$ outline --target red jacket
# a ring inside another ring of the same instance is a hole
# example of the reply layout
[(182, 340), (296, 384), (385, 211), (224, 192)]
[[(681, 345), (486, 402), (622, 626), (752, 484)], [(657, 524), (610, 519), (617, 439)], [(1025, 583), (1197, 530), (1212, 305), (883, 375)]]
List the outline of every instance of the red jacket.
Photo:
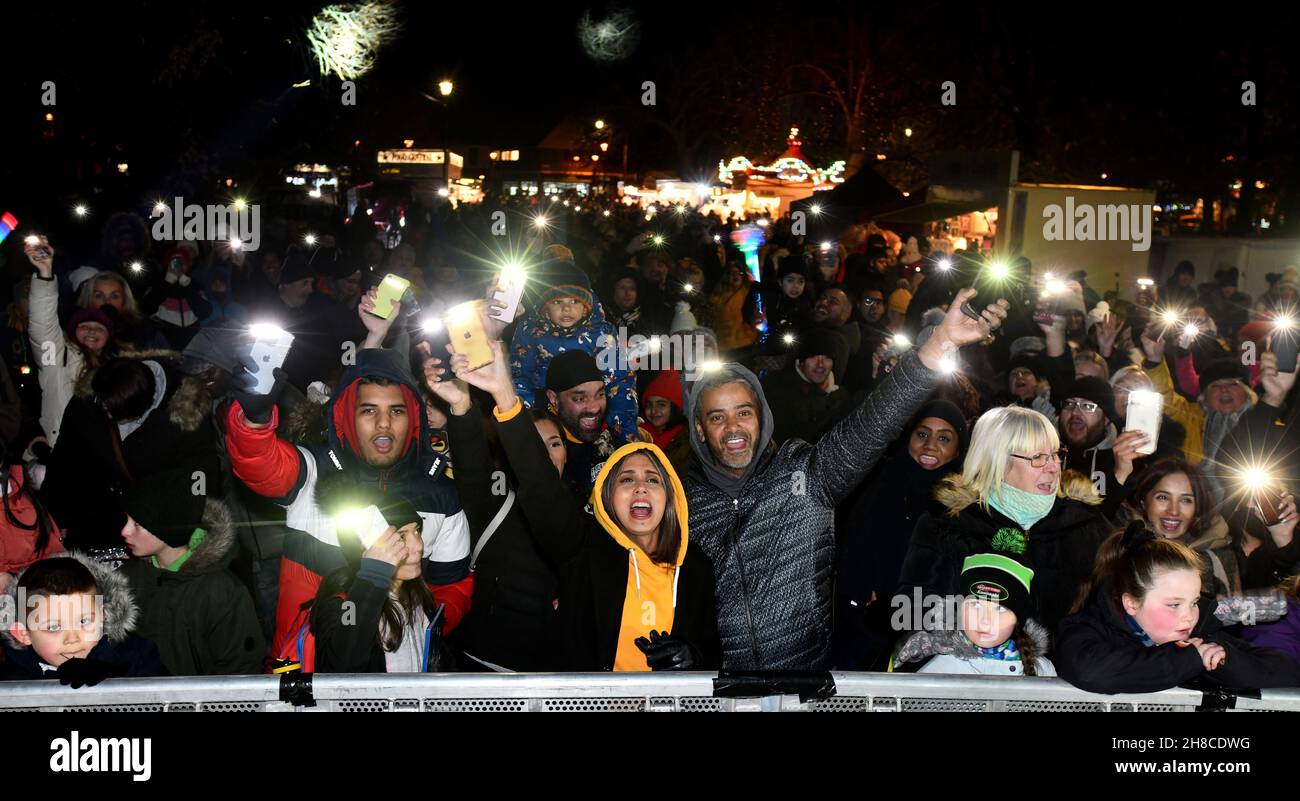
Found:
[[(444, 633), (452, 631), (468, 610), (473, 585), (469, 570), (469, 530), (453, 484), (446, 477), (428, 475), (435, 457), (426, 441), (429, 429), (418, 393), (388, 351), (362, 350), (355, 365), (345, 373), (327, 411), (329, 447), (295, 446), (275, 436), (279, 418), (275, 412), (266, 428), (250, 428), (238, 403), (232, 404), (227, 420), (227, 446), (234, 474), (252, 490), (285, 507), (288, 529), (281, 564), (273, 653), (279, 653), (302, 606), (313, 600), (323, 576), (347, 564), (332, 520), (317, 501), (319, 477), (342, 470), (358, 484), (368, 484), (407, 498), (421, 514), (424, 544), (423, 573), (435, 598), (444, 605)], [(357, 381), (364, 376), (382, 376), (402, 385), (408, 408), (419, 409), (419, 416), (414, 415), (401, 460), (392, 468), (381, 471), (367, 465), (360, 457), (353, 428)]]

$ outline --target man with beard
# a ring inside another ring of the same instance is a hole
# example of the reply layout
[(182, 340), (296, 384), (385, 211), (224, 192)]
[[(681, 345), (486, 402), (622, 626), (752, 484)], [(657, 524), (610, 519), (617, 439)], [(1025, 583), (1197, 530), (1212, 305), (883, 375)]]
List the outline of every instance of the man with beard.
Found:
[(1063, 446), (1069, 451), (1063, 468), (1076, 470), (1091, 480), (1098, 495), (1104, 499), (1103, 512), (1109, 515), (1124, 497), (1124, 486), (1133, 473), (1136, 449), (1146, 444), (1148, 438), (1140, 431), (1131, 431), (1119, 434), (1114, 421), (1118, 420), (1114, 403), (1114, 389), (1105, 381), (1089, 375), (1076, 379), (1066, 391), (1059, 410), (1058, 428)]
[[(842, 284), (831, 284), (823, 287), (813, 309), (813, 321), (816, 326), (833, 334), (838, 342), (835, 352), (831, 355), (835, 364), (847, 368), (852, 358), (859, 353), (862, 346), (862, 332), (858, 326), (849, 323), (853, 310), (853, 304), (850, 298), (848, 289)], [(846, 375), (837, 376), (843, 381)], [(842, 369), (841, 373), (848, 373), (847, 369)]]
[(831, 591), (835, 541), (834, 510), (870, 470), (935, 387), (942, 358), (959, 347), (982, 340), (1006, 317), (1006, 301), (988, 306), (979, 322), (964, 315), (958, 307), (975, 293), (962, 289), (944, 320), (923, 345), (906, 355), (867, 399), (813, 444), (793, 439), (773, 447), (774, 417), (757, 377), (744, 368), (731, 363), (706, 372), (691, 390), (686, 413), (694, 434), (690, 442), (697, 462), (686, 475), (690, 535), (712, 559), (717, 583), (718, 626), (727, 670), (823, 670), (830, 664)]
[(612, 437), (605, 420), (607, 408), (604, 375), (591, 355), (584, 351), (570, 350), (556, 355), (546, 370), (546, 394), (551, 410), (563, 421), (567, 456), (563, 477), (577, 498), (586, 503), (594, 478), (592, 469), (614, 450)]

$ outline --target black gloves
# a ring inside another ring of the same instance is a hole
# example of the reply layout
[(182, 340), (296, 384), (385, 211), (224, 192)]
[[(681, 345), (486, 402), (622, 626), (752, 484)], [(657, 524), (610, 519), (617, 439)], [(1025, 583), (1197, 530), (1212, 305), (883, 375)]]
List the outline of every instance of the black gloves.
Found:
[(239, 371), (233, 378), (232, 396), (239, 402), (247, 422), (263, 425), (270, 421), (272, 410), (289, 379), (287, 375), (281, 368), (275, 369), (273, 373), (275, 380), (270, 390), (263, 395), (252, 391), (257, 381), (255, 374), (259, 367), (250, 354), (246, 352), (239, 355), (240, 364)]
[(635, 644), (646, 656), (648, 666), (653, 670), (691, 670), (699, 664), (699, 655), (689, 643), (666, 632), (660, 632), (652, 630), (649, 638), (642, 637), (635, 639)]
[(127, 675), (127, 666), (102, 661), (80, 658), (70, 658), (57, 667), (56, 676), (62, 685), (71, 685), (75, 690), (84, 686), (95, 686), (107, 678), (119, 678)]

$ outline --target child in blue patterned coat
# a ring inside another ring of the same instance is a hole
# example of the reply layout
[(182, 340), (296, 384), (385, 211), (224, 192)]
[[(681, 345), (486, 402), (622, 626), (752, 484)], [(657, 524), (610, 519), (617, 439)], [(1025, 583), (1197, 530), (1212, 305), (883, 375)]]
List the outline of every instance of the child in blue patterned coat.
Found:
[(517, 326), (511, 345), (510, 364), (516, 393), (527, 406), (534, 406), (539, 393), (544, 392), (548, 367), (555, 356), (564, 351), (581, 350), (595, 358), (605, 376), (606, 422), (616, 445), (639, 440), (637, 425), (638, 404), (635, 381), (627, 367), (626, 358), (616, 358), (616, 332), (607, 320), (585, 274), (576, 267), (566, 248), (553, 246), (547, 249), (548, 259), (539, 279), (542, 283), (535, 306)]

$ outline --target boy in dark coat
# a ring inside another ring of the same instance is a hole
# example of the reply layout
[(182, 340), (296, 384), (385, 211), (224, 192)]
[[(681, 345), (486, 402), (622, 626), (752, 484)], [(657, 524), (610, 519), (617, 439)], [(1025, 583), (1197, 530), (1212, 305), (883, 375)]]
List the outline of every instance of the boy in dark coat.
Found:
[(205, 468), (198, 466), (160, 473), (137, 482), (126, 495), (127, 519), (121, 534), (134, 557), (122, 567), (141, 606), (140, 633), (158, 643), (164, 664), (173, 675), (262, 674), (266, 644), (248, 591), (229, 569), (235, 544), (235, 533), (227, 504), (198, 492), (215, 474), (215, 462)]
[(0, 680), (35, 680), (53, 677), (76, 688), (93, 685), (109, 677), (162, 675), (164, 670), (155, 644), (131, 632), (138, 615), (127, 580), (99, 563), (80, 555), (61, 554), (41, 560), (22, 572), (12, 584), (0, 608), (0, 635), (3, 639), (3, 650), (0, 654)]

